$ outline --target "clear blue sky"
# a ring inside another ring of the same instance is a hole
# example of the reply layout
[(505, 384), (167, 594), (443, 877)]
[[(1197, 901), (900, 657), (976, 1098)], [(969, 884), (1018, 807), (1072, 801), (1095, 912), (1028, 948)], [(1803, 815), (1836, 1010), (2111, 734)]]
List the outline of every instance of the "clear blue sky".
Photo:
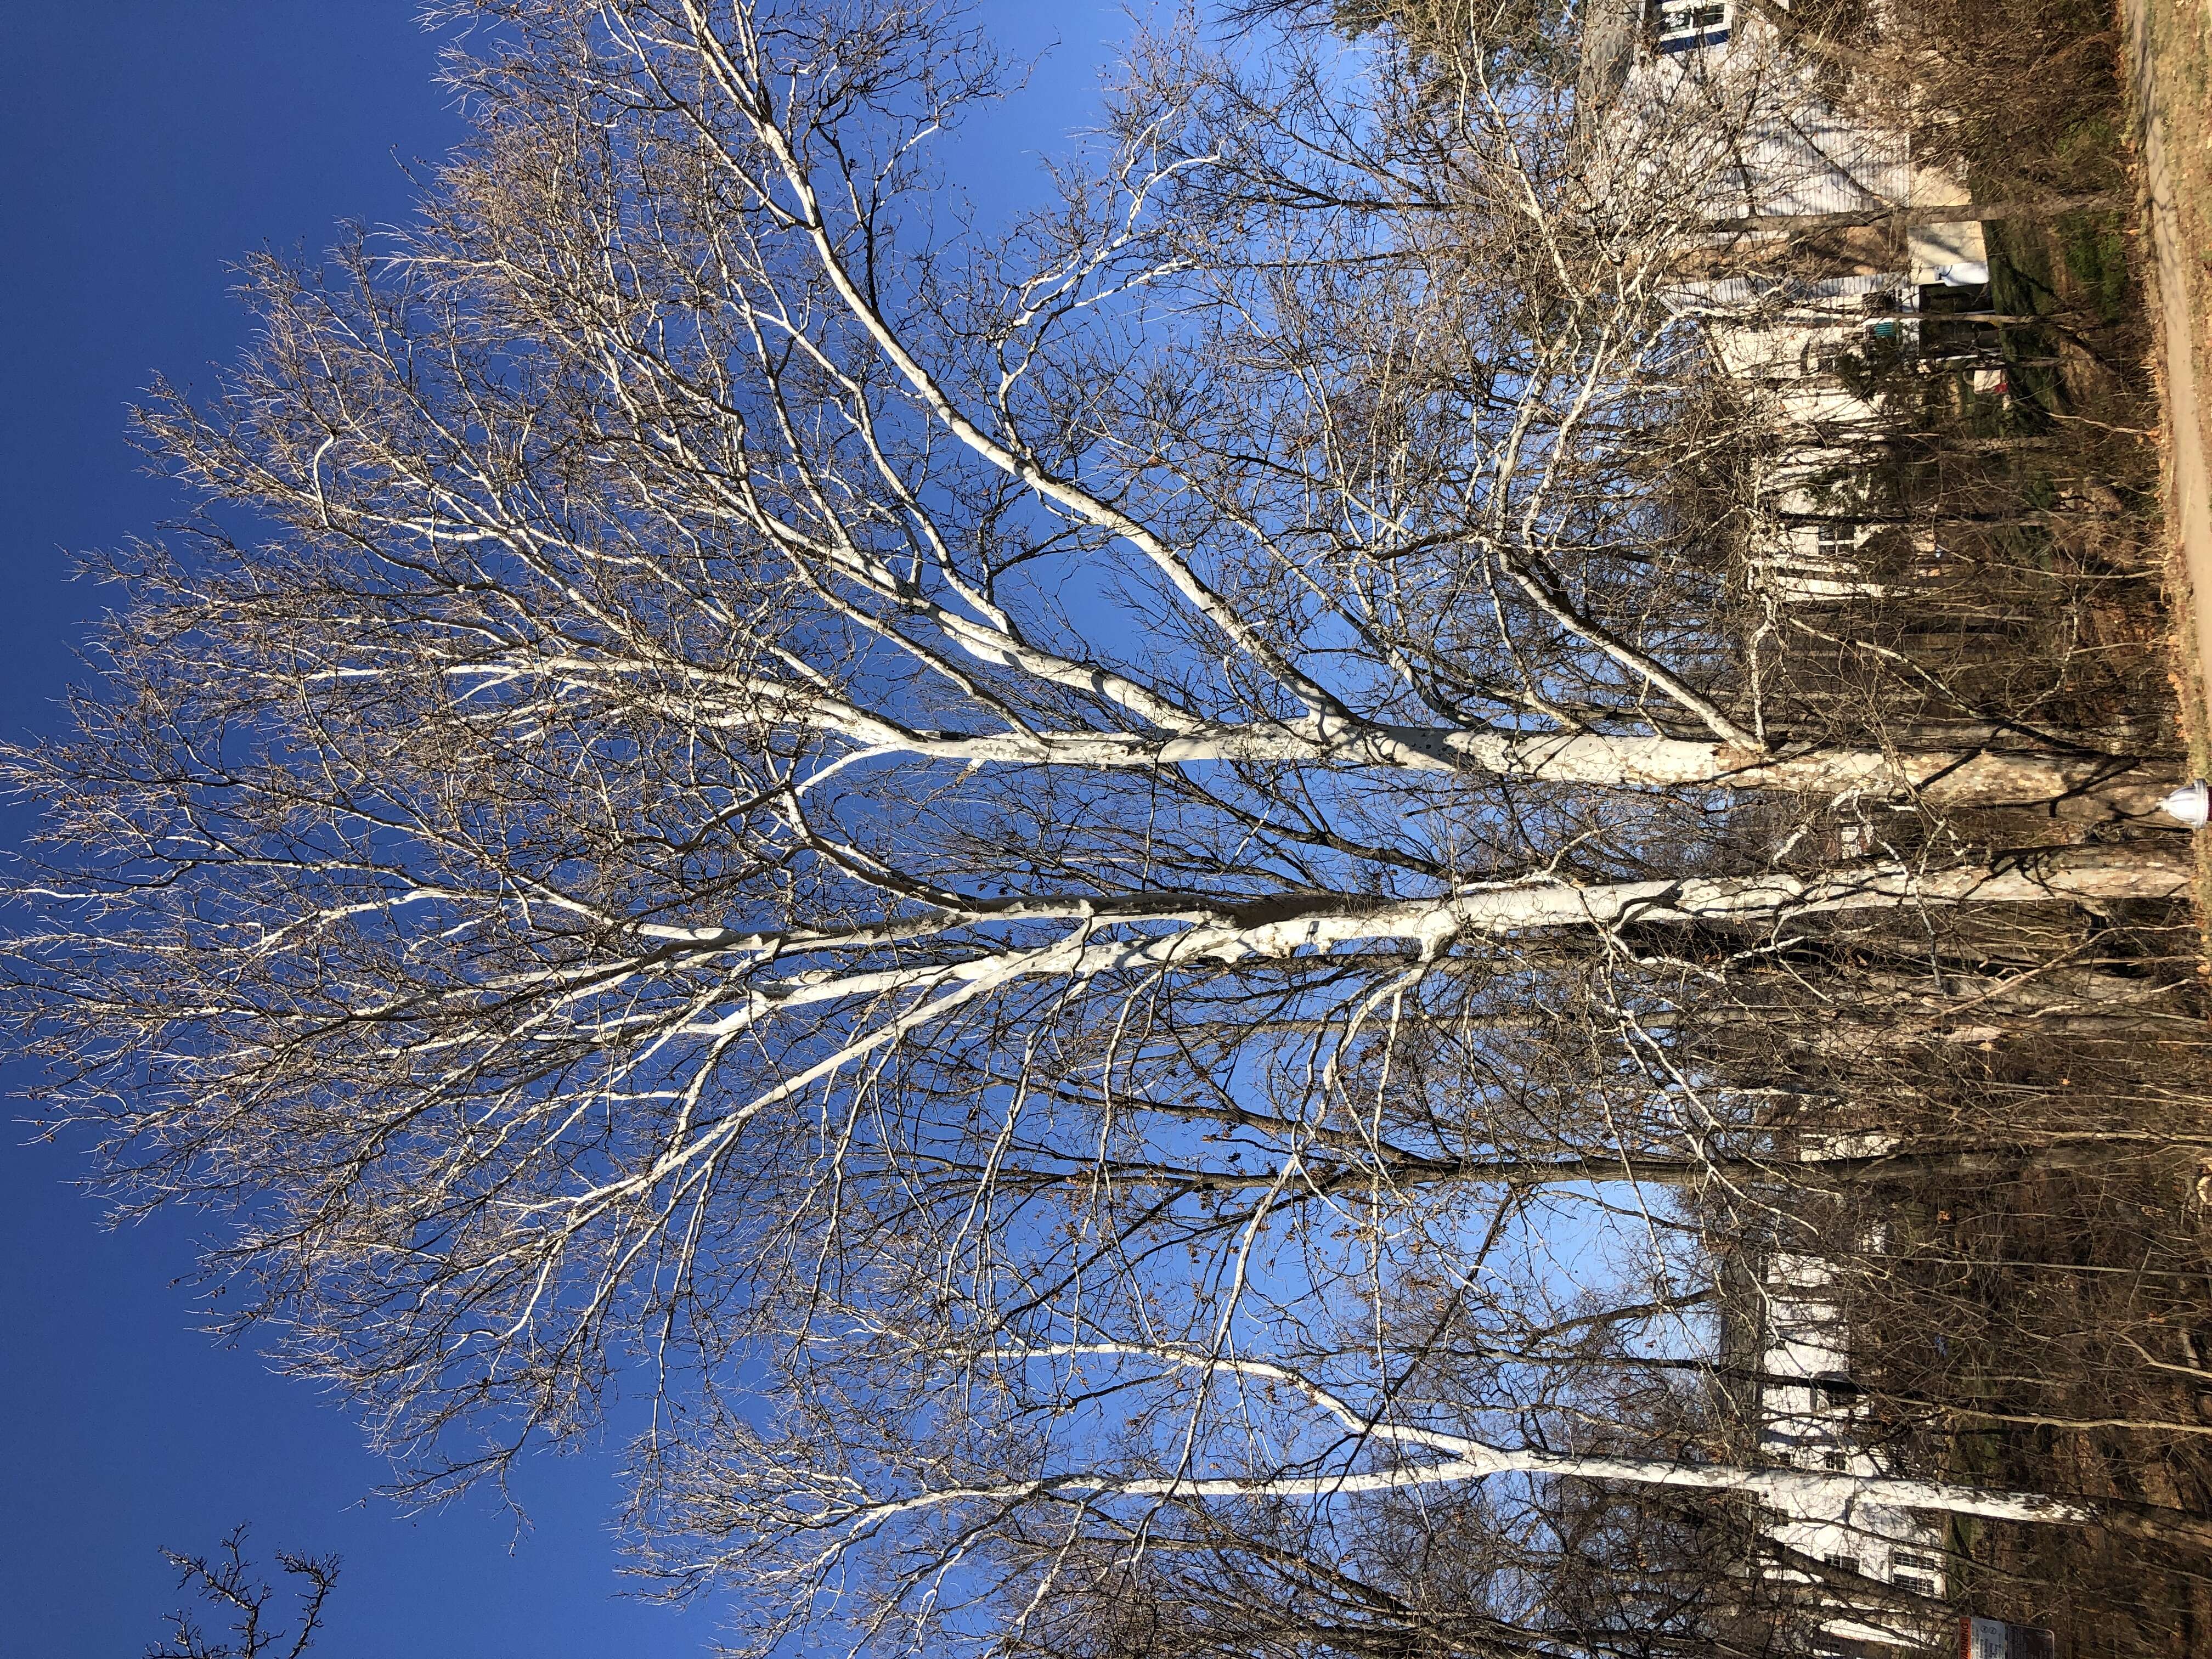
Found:
[[(412, 190), (401, 161), (433, 159), (458, 135), (457, 118), (431, 81), (437, 43), (415, 27), (416, 0), (97, 0), (97, 3), (11, 7), (0, 71), (0, 459), (7, 514), (0, 521), (0, 731), (40, 730), (75, 666), (71, 641), (102, 596), (68, 580), (69, 552), (150, 531), (179, 505), (125, 442), (125, 408), (155, 371), (202, 387), (242, 343), (247, 320), (227, 295), (226, 264), (255, 246), (321, 247), (343, 218), (388, 223), (405, 216)], [(647, 1659), (696, 1652), (714, 1634), (710, 1607), (674, 1614), (622, 1600), (605, 1523), (617, 1496), (605, 1455), (534, 1462), (518, 1491), (535, 1524), (524, 1536), (486, 1504), (409, 1520), (366, 1496), (383, 1475), (341, 1410), (196, 1334), (189, 1301), (171, 1282), (191, 1265), (193, 1231), (181, 1221), (107, 1233), (92, 1201), (69, 1188), (72, 1155), (8, 1134), (0, 1160), (0, 1655), (9, 1659), (118, 1659), (141, 1652), (176, 1599), (160, 1547), (208, 1551), (236, 1521), (252, 1520), (258, 1548), (343, 1553), (345, 1571), (321, 1653), (342, 1659), (453, 1655), (471, 1659)], [(984, 15), (1023, 52), (1063, 39), (1028, 94), (962, 153), (969, 187), (988, 211), (1030, 187), (1036, 152), (1085, 117), (1101, 44), (1126, 27), (1107, 0), (986, 0)], [(0, 820), (8, 842), (22, 833), (21, 815)]]

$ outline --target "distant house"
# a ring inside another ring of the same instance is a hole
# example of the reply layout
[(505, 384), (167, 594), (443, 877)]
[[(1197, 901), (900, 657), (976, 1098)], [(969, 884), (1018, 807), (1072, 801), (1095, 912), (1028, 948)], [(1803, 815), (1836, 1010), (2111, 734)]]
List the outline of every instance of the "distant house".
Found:
[[(1855, 1477), (1894, 1474), (1879, 1429), (1851, 1373), (1849, 1335), (1828, 1263), (1808, 1255), (1775, 1252), (1744, 1283), (1751, 1304), (1741, 1321), (1753, 1381), (1743, 1391), (1761, 1461)], [(1851, 1582), (1808, 1570), (1811, 1564), (1892, 1587), (1911, 1597), (1940, 1599), (1947, 1594), (1943, 1531), (1932, 1520), (1838, 1490), (1833, 1496), (1776, 1505), (1763, 1518), (1760, 1532), (1776, 1547), (1756, 1565), (1769, 1580), (1802, 1586), (1815, 1613), (1815, 1651), (1844, 1656), (1923, 1648), (1941, 1639), (1946, 1620), (1925, 1603), (1898, 1598), (1881, 1607)]]
[(1967, 192), (1954, 177), (1914, 161), (1908, 134), (1832, 105), (1814, 66), (1791, 50), (1771, 19), (1779, 7), (1729, 0), (1612, 0), (1585, 27), (1577, 124), (1595, 141), (1632, 151), (1649, 174), (1692, 179), (1708, 234), (1688, 236), (1685, 265), (1693, 274), (1701, 240), (1725, 256), (1726, 275), (1686, 277), (1670, 303), (1705, 332), (1716, 361), (1755, 399), (1781, 447), (1762, 477), (1748, 575), (1754, 586), (1784, 605), (1830, 605), (1886, 595), (1935, 568), (1942, 553), (1925, 531), (1869, 557), (1880, 519), (1852, 513), (1849, 490), (1833, 488), (1865, 455), (1877, 411), (1841, 371), (1874, 357), (1964, 369), (1986, 393), (2003, 386), (1990, 326), (1987, 254), (1982, 226), (1970, 216), (1899, 227), (1899, 213), (1968, 205)]

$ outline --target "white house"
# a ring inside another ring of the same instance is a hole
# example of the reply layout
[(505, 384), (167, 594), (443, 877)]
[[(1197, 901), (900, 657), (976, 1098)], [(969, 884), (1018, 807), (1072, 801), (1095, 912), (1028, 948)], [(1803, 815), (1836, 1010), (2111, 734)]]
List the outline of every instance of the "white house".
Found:
[[(1914, 161), (1906, 132), (1836, 108), (1823, 94), (1815, 67), (1790, 48), (1773, 21), (1784, 0), (1618, 0), (1587, 27), (1579, 88), (1583, 128), (1623, 156), (1635, 179), (1654, 188), (1690, 191), (1711, 247), (1729, 249), (1731, 267), (1758, 272), (1762, 242), (1778, 252), (1839, 216), (1868, 221), (1858, 235), (1834, 234), (1815, 274), (1796, 268), (1683, 283), (1669, 299), (1675, 311), (1703, 330), (1715, 358), (1756, 400), (1784, 450), (1762, 478), (1749, 579), (1778, 601), (1817, 605), (1881, 595), (1914, 570), (1875, 576), (1859, 556), (1870, 528), (1820, 493), (1863, 455), (1876, 411), (1844, 386), (1838, 364), (1876, 345), (1892, 346), (1914, 362), (1967, 369), (1979, 392), (2001, 392), (2003, 380), (1975, 316), (1988, 310), (1988, 261), (1982, 227), (1970, 217), (1909, 225), (1901, 240), (1880, 216), (1968, 203), (1957, 179)], [(1931, 572), (1942, 551), (1923, 530), (1912, 548), (1915, 571)]]
[[(1828, 1264), (1813, 1255), (1777, 1252), (1759, 1277), (1761, 1336), (1753, 1399), (1759, 1449), (1769, 1459), (1804, 1468), (1872, 1476), (1895, 1472), (1885, 1463), (1879, 1430), (1850, 1375), (1849, 1339)], [(1878, 1504), (1801, 1502), (1773, 1510), (1763, 1529), (1774, 1542), (1795, 1553), (1925, 1597), (1946, 1595), (1943, 1534), (1937, 1523), (1914, 1512)], [(1923, 1647), (1937, 1638), (1941, 1620), (1929, 1615), (1854, 1605), (1847, 1591), (1829, 1589), (1821, 1599), (1833, 1603), (1818, 1629), (1837, 1654), (1859, 1653), (1864, 1647)], [(1814, 1578), (1783, 1559), (1762, 1563), (1761, 1571), (1776, 1577), (1810, 1583)]]

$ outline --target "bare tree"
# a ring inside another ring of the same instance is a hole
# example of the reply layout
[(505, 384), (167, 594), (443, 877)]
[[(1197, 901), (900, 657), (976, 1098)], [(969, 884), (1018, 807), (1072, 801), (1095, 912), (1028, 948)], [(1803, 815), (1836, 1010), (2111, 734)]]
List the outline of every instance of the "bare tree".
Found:
[(227, 1620), (234, 1643), (211, 1639), (187, 1610), (170, 1615), (171, 1636), (162, 1644), (147, 1649), (147, 1659), (293, 1659), (308, 1652), (323, 1626), (325, 1604), (336, 1583), (340, 1564), (337, 1556), (313, 1558), (279, 1552), (276, 1561), (287, 1577), (296, 1581), (301, 1606), (296, 1626), (289, 1630), (270, 1620), (275, 1591), (258, 1578), (242, 1551), (246, 1528), (242, 1523), (225, 1538), (221, 1555), (212, 1559), (164, 1552), (179, 1573), (179, 1589), (187, 1589)]
[[(1097, 152), (1002, 241), (955, 234), (927, 143), (1004, 82), (987, 46), (940, 7), (584, 1), (495, 7), (507, 46), (452, 70), (477, 122), (411, 231), (313, 268), (253, 266), (262, 341), (221, 397), (161, 396), (143, 430), (207, 510), (176, 538), (109, 562), (127, 591), (69, 740), (9, 757), (11, 781), (49, 804), (49, 858), (15, 955), (58, 1120), (93, 1123), (125, 1203), (206, 1202), (236, 1224), (217, 1258), (300, 1371), (343, 1382), (428, 1480), (495, 1471), (533, 1434), (575, 1431), (641, 1353), (666, 1407), (641, 1457), (647, 1519), (743, 1545), (675, 1565), (744, 1571), (769, 1643), (803, 1626), (872, 1549), (892, 1561), (846, 1611), (866, 1632), (1004, 1603), (993, 1553), (1188, 1503), (1306, 1500), (1567, 1479), (2185, 1531), (2172, 1516), (1926, 1478), (1839, 1476), (1680, 1452), (1553, 1443), (1575, 1408), (1546, 1348), (1560, 1265), (1630, 1329), (1696, 1305), (1696, 1224), (1641, 1183), (1741, 1184), (1780, 1158), (1761, 1101), (1662, 1036), (1692, 986), (1759, 971), (1826, 929), (2170, 902), (2188, 884), (2181, 853), (2130, 828), (2160, 787), (2130, 755), (2010, 735), (1899, 746), (1768, 708), (1734, 638), (1732, 507), (1669, 496), (1658, 482), (1753, 442), (1756, 426), (1668, 298), (1710, 204), (1705, 164), (1655, 168), (1663, 125), (1594, 146), (1567, 59), (1340, 60), (1306, 46), (1256, 58), (1190, 36), (1139, 44)], [(2117, 832), (2087, 845), (2014, 844), (1953, 830), (1860, 857), (1796, 850), (1839, 799), (1955, 810), (2079, 805)], [(1421, 1316), (1495, 1360), (1437, 1381)]]

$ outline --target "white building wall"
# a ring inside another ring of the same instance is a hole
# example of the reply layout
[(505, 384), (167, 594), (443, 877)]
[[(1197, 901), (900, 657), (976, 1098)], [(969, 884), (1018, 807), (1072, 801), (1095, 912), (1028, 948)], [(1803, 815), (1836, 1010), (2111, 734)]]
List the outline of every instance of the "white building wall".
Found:
[[(1773, 1462), (1872, 1477), (1892, 1473), (1867, 1443), (1875, 1425), (1850, 1384), (1849, 1340), (1842, 1312), (1833, 1298), (1833, 1274), (1827, 1263), (1809, 1255), (1778, 1254), (1770, 1260), (1764, 1279), (1765, 1318), (1758, 1403), (1760, 1450)], [(1778, 1545), (1911, 1591), (1939, 1597), (1945, 1594), (1942, 1530), (1912, 1511), (1877, 1504), (1798, 1500), (1774, 1507), (1765, 1530)], [(1827, 1635), (1847, 1640), (1914, 1646), (1932, 1639), (1935, 1626), (1871, 1609), (1840, 1607), (1820, 1626)], [(1808, 1576), (1776, 1564), (1766, 1570), (1802, 1582)]]

